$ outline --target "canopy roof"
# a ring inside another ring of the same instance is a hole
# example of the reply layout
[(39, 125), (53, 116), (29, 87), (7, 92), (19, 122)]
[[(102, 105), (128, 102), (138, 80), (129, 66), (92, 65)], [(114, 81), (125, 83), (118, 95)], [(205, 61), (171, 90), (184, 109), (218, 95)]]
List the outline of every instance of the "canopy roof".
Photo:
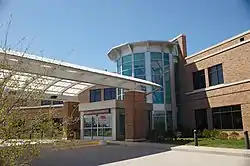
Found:
[(144, 80), (121, 75), (119, 74), (81, 66), (64, 62), (38, 56), (21, 53), (22, 52), (8, 51), (8, 52), (1, 50), (0, 53), (0, 62), (7, 62), (10, 67), (9, 69), (5, 69), (1, 66), (0, 79), (4, 77), (6, 74), (10, 73), (10, 70), (16, 70), (15, 75), (12, 76), (13, 80), (18, 80), (18, 85), (14, 88), (22, 88), (29, 80), (29, 88), (43, 90), (48, 98), (55, 97), (59, 100), (65, 100), (78, 101), (78, 95), (85, 90), (95, 85), (101, 85), (126, 89), (130, 90), (137, 89), (141, 85), (148, 85), (156, 87), (160, 87), (160, 85)]

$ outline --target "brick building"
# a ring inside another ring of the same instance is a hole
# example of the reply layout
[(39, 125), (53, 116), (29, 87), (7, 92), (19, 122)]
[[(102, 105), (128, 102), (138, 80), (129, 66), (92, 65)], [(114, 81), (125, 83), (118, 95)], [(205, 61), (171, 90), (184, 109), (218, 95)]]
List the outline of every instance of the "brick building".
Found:
[[(180, 58), (179, 67), (180, 95), (181, 93), (180, 99), (179, 124), (191, 129), (195, 128), (202, 129), (206, 128), (211, 129), (216, 129), (234, 131), (250, 130), (250, 49), (250, 31), (246, 32), (224, 41), (190, 56), (186, 56), (186, 54), (182, 54)], [(185, 35), (177, 40), (185, 39)]]
[[(78, 112), (73, 115), (81, 120), (72, 128), (78, 132), (80, 139), (98, 139), (103, 138), (108, 139), (134, 141), (145, 140), (150, 129), (156, 129), (163, 128), (166, 130), (175, 130), (183, 128), (194, 129), (216, 129), (230, 131), (237, 131), (250, 130), (250, 30), (199, 52), (193, 55), (187, 55), (186, 36), (180, 35), (169, 41), (143, 41), (123, 44), (113, 48), (108, 53), (108, 57), (117, 64), (117, 74), (113, 73), (103, 73), (98, 71), (100, 75), (96, 75), (96, 70), (92, 70), (78, 67), (71, 65), (59, 72), (60, 76), (68, 80), (69, 85), (63, 85), (60, 81), (65, 83), (65, 80), (53, 80), (49, 86), (59, 86), (61, 90), (52, 95), (46, 95), (49, 97), (64, 101), (63, 105), (55, 106), (60, 118), (67, 118), (72, 112), (73, 108), (77, 108)], [(51, 73), (53, 77), (58, 78), (57, 73)], [(31, 107), (26, 109), (34, 110), (38, 108)], [(74, 86), (81, 85), (81, 89)], [(71, 72), (64, 75), (67, 70)], [(91, 84), (83, 84), (84, 81)], [(39, 105), (39, 109), (43, 107)]]

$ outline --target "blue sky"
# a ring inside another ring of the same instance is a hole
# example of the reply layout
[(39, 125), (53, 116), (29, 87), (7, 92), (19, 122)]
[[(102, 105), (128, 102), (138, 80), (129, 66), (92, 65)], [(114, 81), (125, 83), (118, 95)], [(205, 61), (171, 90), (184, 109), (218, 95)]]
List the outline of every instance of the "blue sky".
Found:
[[(0, 0), (0, 22), (4, 25), (0, 30), (1, 43), (3, 43), (6, 30), (6, 23), (10, 18), (10, 14), (12, 14), (12, 23), (8, 38), (8, 43), (13, 49), (23, 50), (31, 42), (28, 52), (39, 55), (82, 65), (111, 71), (115, 71), (115, 64), (109, 60), (106, 54), (110, 48), (125, 42), (143, 40), (168, 40), (182, 33), (187, 35), (188, 49), (188, 53), (191, 54), (217, 43), (232, 36), (250, 29), (250, 0), (147, 0), (55, 0)], [(25, 38), (21, 43), (17, 44), (24, 36)]]

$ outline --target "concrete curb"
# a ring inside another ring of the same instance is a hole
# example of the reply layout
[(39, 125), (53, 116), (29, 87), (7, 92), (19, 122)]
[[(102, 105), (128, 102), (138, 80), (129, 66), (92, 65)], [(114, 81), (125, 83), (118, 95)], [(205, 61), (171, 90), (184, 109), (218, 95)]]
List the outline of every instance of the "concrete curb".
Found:
[(163, 148), (171, 149), (169, 148), (177, 145), (167, 144), (156, 143), (146, 142), (134, 142), (118, 141), (107, 141), (107, 144), (110, 145), (116, 145), (131, 146), (135, 146), (148, 147)]
[(221, 148), (209, 147), (199, 146), (197, 147), (195, 146), (184, 145), (182, 146), (171, 147), (171, 150), (174, 151), (178, 151), (195, 152), (201, 153), (214, 154), (221, 155), (234, 156), (249, 157), (250, 159), (250, 150), (243, 149), (239, 149)]

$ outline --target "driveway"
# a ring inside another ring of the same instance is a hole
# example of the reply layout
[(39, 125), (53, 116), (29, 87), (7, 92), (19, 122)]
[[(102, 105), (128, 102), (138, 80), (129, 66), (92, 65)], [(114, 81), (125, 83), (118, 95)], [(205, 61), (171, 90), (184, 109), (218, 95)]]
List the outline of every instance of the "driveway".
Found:
[(49, 149), (45, 149), (42, 151), (40, 159), (34, 161), (33, 164), (36, 166), (52, 165), (59, 166), (82, 166), (80, 165), (89, 166), (93, 166), (115, 162), (123, 160), (135, 158), (147, 155), (168, 151), (170, 150), (170, 146), (147, 146), (135, 145), (131, 146), (121, 145), (108, 145), (106, 146), (97, 146), (87, 147), (72, 149), (53, 151)]

